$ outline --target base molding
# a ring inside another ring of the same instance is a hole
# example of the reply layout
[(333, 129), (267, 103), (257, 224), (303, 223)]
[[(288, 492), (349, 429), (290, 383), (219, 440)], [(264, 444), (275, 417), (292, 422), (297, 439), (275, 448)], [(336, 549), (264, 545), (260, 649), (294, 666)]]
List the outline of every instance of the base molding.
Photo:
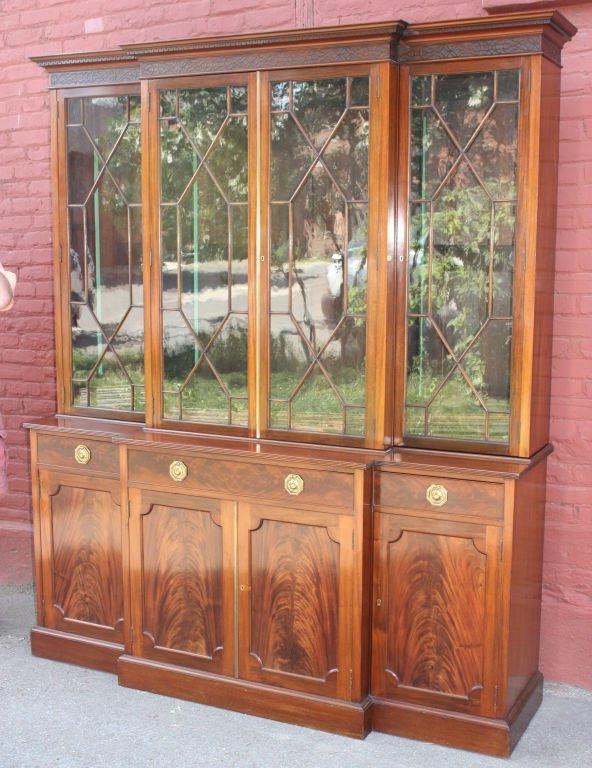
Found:
[(371, 702), (369, 698), (360, 703), (347, 702), (299, 692), (276, 688), (235, 678), (228, 678), (143, 659), (124, 654), (118, 660), (118, 679), (120, 685), (241, 712), (247, 714), (313, 728), (361, 739), (369, 733), (371, 725)]
[(389, 734), (419, 740), (500, 757), (509, 756), (540, 705), (543, 693), (543, 676), (537, 672), (531, 679), (506, 719), (485, 718), (473, 715), (434, 709), (429, 707), (398, 701), (389, 701), (382, 699), (373, 699), (372, 714), (372, 729)]
[(31, 631), (31, 647), (33, 655), (117, 674), (120, 685), (248, 714), (362, 739), (372, 730), (499, 757), (509, 757), (541, 703), (543, 695), (543, 676), (538, 672), (532, 676), (506, 718), (497, 719), (443, 710), (405, 702), (369, 697), (359, 704), (217, 675), (127, 655), (121, 645), (35, 626)]
[(30, 634), (32, 654), (36, 656), (69, 663), (111, 673), (117, 673), (117, 660), (124, 651), (124, 646), (117, 644), (82, 636), (78, 636), (56, 630), (40, 627), (34, 627)]
[(543, 687), (544, 679), (542, 674), (537, 671), (531, 678), (510, 710), (507, 720), (510, 728), (510, 752), (514, 749), (531, 720), (537, 711), (543, 699)]

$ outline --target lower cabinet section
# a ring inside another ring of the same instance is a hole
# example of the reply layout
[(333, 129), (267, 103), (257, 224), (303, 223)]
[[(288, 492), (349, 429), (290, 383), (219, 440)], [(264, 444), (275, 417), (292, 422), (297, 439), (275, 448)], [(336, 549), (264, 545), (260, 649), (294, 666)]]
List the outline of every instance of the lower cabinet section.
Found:
[(495, 526), (376, 512), (374, 563), (375, 572), (374, 599), (375, 610), (372, 691), (376, 696), (464, 712), (495, 716), (498, 679), (498, 646), (496, 634), (499, 623), (499, 595), (500, 529)]
[(124, 600), (122, 542), (122, 516), (120, 502), (120, 486), (118, 481), (93, 477), (83, 477), (64, 473), (41, 470), (39, 474), (39, 528), (41, 541), (42, 595), (44, 623), (47, 628), (123, 645)]
[[(432, 476), (414, 461), (373, 469), (349, 463), (326, 462), (320, 468), (340, 506), (322, 505), (319, 487), (307, 485), (311, 474), (305, 460), (274, 464), (273, 493), (266, 499), (250, 496), (249, 462), (243, 457), (244, 495), (217, 483), (217, 474), (202, 476), (203, 467), (218, 461), (216, 451), (183, 462), (170, 449), (165, 461), (183, 465), (185, 472), (132, 477), (125, 469), (125, 448), (120, 450), (122, 480), (107, 473), (117, 464), (105, 447), (96, 471), (37, 467), (35, 514), (39, 623), (31, 635), (34, 654), (118, 673), (123, 685), (362, 738), (372, 729), (497, 755), (508, 755), (542, 700), (542, 679), (537, 669), (545, 466), (542, 460), (522, 476), (495, 462), (465, 477), (444, 465)], [(285, 479), (286, 503), (280, 502), (276, 476)], [(256, 464), (257, 495), (261, 493), (262, 464)], [(151, 459), (137, 458), (135, 467), (150, 467)], [(295, 465), (300, 483), (287, 484)], [(133, 445), (134, 455), (157, 451)]]

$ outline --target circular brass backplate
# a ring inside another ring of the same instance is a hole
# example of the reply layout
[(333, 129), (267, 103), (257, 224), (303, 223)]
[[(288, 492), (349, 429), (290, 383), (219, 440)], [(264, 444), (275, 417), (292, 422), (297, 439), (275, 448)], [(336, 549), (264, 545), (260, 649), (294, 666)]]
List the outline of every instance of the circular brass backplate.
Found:
[(299, 475), (294, 473), (290, 473), (285, 477), (284, 486), (287, 493), (293, 496), (298, 496), (304, 489), (304, 483), (303, 478)]
[(181, 482), (187, 477), (188, 473), (188, 469), (186, 465), (183, 461), (179, 460), (174, 460), (170, 465), (169, 469), (169, 473), (172, 479), (177, 482)]
[(433, 506), (439, 507), (447, 503), (448, 497), (447, 489), (443, 485), (437, 484), (431, 484), (426, 491), (426, 500)]
[(75, 447), (74, 453), (74, 457), (76, 462), (82, 465), (85, 465), (89, 463), (92, 455), (89, 447), (83, 444), (81, 444)]

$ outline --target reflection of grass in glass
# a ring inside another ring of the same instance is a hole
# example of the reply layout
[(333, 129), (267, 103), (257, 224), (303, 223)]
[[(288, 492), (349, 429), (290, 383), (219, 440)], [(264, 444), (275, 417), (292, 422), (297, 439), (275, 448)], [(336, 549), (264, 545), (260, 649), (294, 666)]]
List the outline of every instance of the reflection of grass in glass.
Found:
[[(216, 379), (210, 375), (203, 375), (191, 381), (182, 394), (183, 410), (183, 419), (187, 421), (220, 424), (229, 424), (228, 399)], [(219, 374), (232, 396), (232, 424), (246, 426), (248, 418), (248, 406), (246, 398), (246, 374), (234, 373)], [(182, 384), (183, 379), (168, 379), (164, 386), (164, 413), (166, 418), (179, 419), (179, 395), (174, 393)]]
[[(134, 384), (143, 385), (144, 381), (144, 357), (142, 352), (118, 352), (118, 357)], [(72, 355), (73, 379), (85, 379), (97, 361), (98, 356), (81, 350), (73, 350)], [(120, 379), (123, 375), (120, 367), (111, 359), (105, 356), (95, 376), (105, 380)]]
[[(346, 403), (360, 405), (365, 404), (365, 371), (351, 366), (330, 370), (332, 381)], [(333, 404), (337, 399), (324, 376), (316, 374), (315, 378), (322, 379), (322, 384), (317, 389), (304, 385), (302, 389), (308, 389), (311, 408), (316, 412), (331, 411), (329, 403)], [(273, 373), (274, 398), (281, 399), (288, 399), (294, 390), (296, 378), (293, 372), (287, 371), (279, 371)]]
[[(485, 440), (485, 413), (458, 373), (450, 378), (429, 409), (429, 431), (432, 436)], [(432, 380), (428, 372), (424, 371), (420, 381), (419, 371), (415, 370), (409, 375), (407, 385), (407, 402), (421, 404), (426, 402), (426, 392), (432, 392), (442, 379)], [(490, 417), (489, 439), (508, 441), (508, 417), (495, 414)], [(407, 409), (406, 434), (424, 434), (421, 409)], [(490, 411), (508, 411), (508, 403), (504, 398), (487, 397), (487, 406)]]
[[(128, 380), (112, 356), (104, 358), (88, 385), (91, 391), (90, 396), (91, 407), (103, 408), (117, 410), (132, 410), (132, 388)], [(78, 350), (73, 350), (73, 379), (77, 380), (74, 386), (73, 405), (85, 407), (87, 404), (87, 385), (83, 383), (97, 360), (97, 356)], [(120, 360), (135, 387), (135, 398), (134, 411), (145, 411), (144, 372), (144, 361), (142, 353), (120, 353)]]
[[(293, 422), (296, 429), (320, 432), (343, 433), (343, 410), (340, 402), (324, 376), (317, 374), (307, 380), (293, 401)], [(332, 378), (337, 389), (347, 403), (365, 404), (365, 380), (364, 371), (352, 366), (336, 369)], [(274, 398), (289, 398), (294, 389), (294, 374), (288, 371), (273, 373)], [(287, 408), (284, 404), (271, 402), (271, 425), (276, 428), (287, 428)], [(352, 418), (348, 430), (348, 434), (363, 434), (363, 420)]]

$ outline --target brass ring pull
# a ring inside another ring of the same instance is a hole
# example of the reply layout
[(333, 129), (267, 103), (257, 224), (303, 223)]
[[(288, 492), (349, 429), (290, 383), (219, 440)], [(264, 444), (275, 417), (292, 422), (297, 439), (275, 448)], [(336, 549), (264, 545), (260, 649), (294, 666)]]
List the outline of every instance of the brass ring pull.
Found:
[(75, 447), (74, 456), (75, 460), (78, 464), (85, 465), (89, 463), (92, 456), (90, 448), (83, 444), (81, 444)]
[(188, 474), (188, 469), (186, 465), (183, 461), (179, 460), (175, 460), (170, 464), (169, 471), (170, 476), (174, 481), (179, 482), (185, 480)]
[(289, 495), (296, 496), (300, 494), (304, 489), (304, 482), (302, 477), (297, 474), (291, 473), (286, 476), (284, 481), (284, 485), (285, 489)]
[(431, 484), (426, 491), (426, 500), (433, 506), (440, 507), (447, 503), (448, 497), (447, 489), (443, 485), (437, 484)]

